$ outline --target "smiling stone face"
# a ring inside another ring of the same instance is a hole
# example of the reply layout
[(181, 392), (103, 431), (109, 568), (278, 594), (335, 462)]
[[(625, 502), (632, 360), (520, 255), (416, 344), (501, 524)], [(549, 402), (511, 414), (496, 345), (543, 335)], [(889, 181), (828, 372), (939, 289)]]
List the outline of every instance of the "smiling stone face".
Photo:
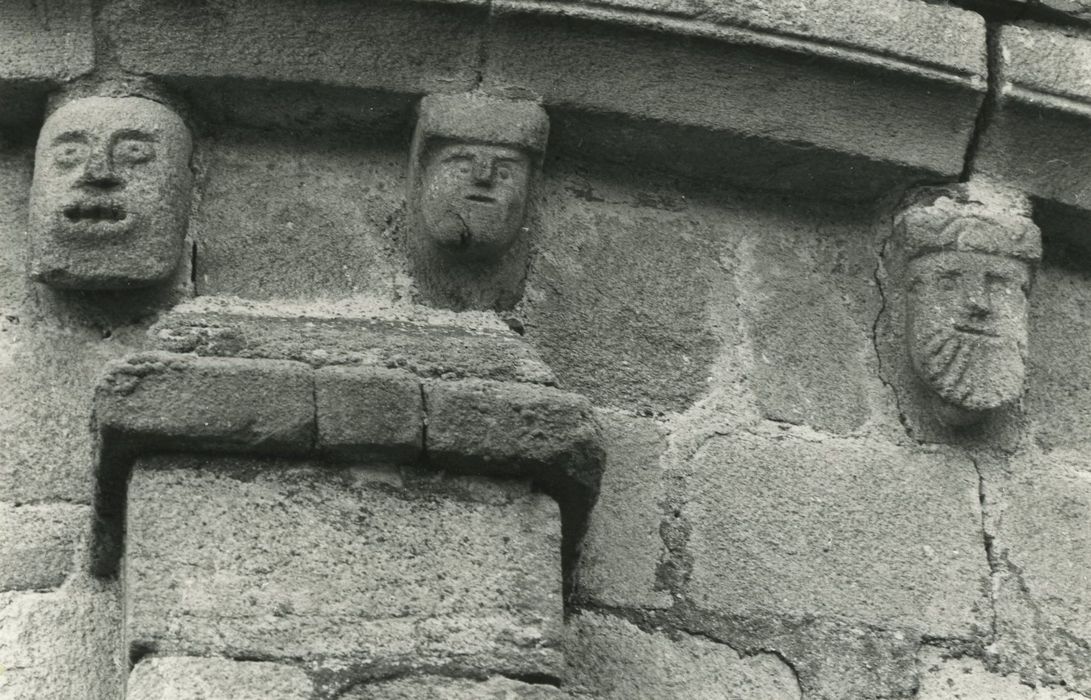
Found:
[(486, 258), (500, 255), (512, 245), (525, 218), (527, 194), (531, 174), (529, 157), (520, 151), (502, 146), (463, 144), (449, 144), (435, 149), (427, 161), (423, 176), (420, 207), (423, 226), (426, 234), (434, 244), (448, 251), (474, 258)]
[(33, 278), (54, 287), (74, 289), (121, 289), (147, 286), (167, 280), (177, 267), (188, 220), (192, 180), (189, 162), (192, 149), (191, 136), (181, 119), (167, 107), (145, 98), (94, 98), (75, 100), (58, 109), (46, 121), (39, 136), (31, 195), (29, 229), (31, 238), (30, 274)]
[(986, 253), (947, 251), (928, 254), (910, 262), (907, 317), (910, 343), (910, 354), (914, 369), (930, 388), (946, 401), (972, 411), (992, 410), (1016, 400), (1022, 395), (1027, 347), (1027, 293), (1030, 282), (1029, 266), (1022, 261)]

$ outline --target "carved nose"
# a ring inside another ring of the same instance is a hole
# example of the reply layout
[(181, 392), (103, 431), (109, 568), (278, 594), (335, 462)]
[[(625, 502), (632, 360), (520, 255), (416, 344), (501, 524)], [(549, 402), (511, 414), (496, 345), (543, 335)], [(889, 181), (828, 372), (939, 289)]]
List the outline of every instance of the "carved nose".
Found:
[(474, 184), (485, 185), (491, 185), (493, 180), (494, 172), (494, 166), (491, 160), (485, 159), (475, 161), (473, 176)]
[(967, 294), (966, 304), (970, 317), (975, 320), (983, 320), (991, 316), (992, 310), (986, 290), (973, 290)]
[(114, 170), (107, 154), (99, 152), (93, 152), (88, 158), (78, 182), (83, 185), (107, 189), (119, 186), (123, 183)]

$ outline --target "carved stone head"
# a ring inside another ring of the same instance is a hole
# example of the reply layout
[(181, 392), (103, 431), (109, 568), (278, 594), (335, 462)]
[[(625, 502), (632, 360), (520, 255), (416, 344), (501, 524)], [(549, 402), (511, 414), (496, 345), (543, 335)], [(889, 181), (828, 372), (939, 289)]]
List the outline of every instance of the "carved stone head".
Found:
[(534, 103), (512, 101), (477, 95), (433, 95), (422, 99), (414, 141), (411, 168), (412, 198), (417, 209), (416, 229), (417, 244), (429, 245), (457, 260), (484, 260), (500, 258), (522, 235), (529, 191), (548, 135), (548, 120), (542, 108)]
[(900, 213), (897, 221), (908, 258), (905, 276), (907, 339), (912, 367), (922, 382), (959, 416), (958, 423), (1017, 401), (1023, 393), (1028, 338), (1027, 325), (1028, 294), (1041, 250), (1040, 232), (1031, 220), (1027, 200), (1019, 193), (1001, 192), (981, 186), (960, 185), (923, 191)]
[(30, 206), (30, 273), (33, 278), (54, 287), (72, 289), (122, 289), (147, 286), (166, 281), (178, 267), (188, 220), (192, 182), (190, 166), (192, 139), (180, 116), (161, 104), (141, 97), (93, 97), (74, 100), (57, 109), (45, 122), (38, 139)]

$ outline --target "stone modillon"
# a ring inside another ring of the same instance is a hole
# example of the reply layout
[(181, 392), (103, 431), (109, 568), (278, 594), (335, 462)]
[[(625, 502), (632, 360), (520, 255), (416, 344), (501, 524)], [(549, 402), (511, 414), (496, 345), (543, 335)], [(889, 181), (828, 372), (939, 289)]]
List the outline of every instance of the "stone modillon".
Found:
[(150, 286), (168, 280), (178, 267), (188, 221), (192, 184), (190, 164), (192, 137), (180, 117), (167, 107), (153, 100), (135, 97), (92, 97), (73, 100), (56, 110), (44, 123), (37, 145), (29, 221), (30, 244), (29, 271), (31, 277), (53, 287), (67, 289), (126, 289)]
[(454, 308), (511, 308), (521, 295), (529, 243), (525, 226), (528, 204), (548, 137), (549, 121), (543, 109), (535, 103), (468, 94), (427, 96), (421, 101), (410, 160), (411, 216), (408, 244), (410, 261), (420, 289), (428, 303)]
[(910, 361), (917, 376), (939, 399), (939, 418), (950, 425), (977, 423), (986, 413), (1019, 401), (1023, 393), (1028, 336), (1027, 325), (1027, 297), (1041, 253), (1041, 234), (1030, 217), (1030, 204), (1022, 194), (977, 183), (922, 189), (912, 194), (895, 222), (909, 260), (905, 271), (907, 338)]

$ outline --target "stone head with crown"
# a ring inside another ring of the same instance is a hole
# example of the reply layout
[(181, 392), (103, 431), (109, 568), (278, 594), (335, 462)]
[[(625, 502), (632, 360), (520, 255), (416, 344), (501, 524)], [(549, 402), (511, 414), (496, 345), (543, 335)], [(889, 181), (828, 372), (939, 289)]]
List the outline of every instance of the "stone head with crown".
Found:
[(916, 375), (947, 407), (945, 422), (972, 423), (988, 412), (1018, 401), (1023, 393), (1028, 338), (1027, 323), (1028, 294), (1041, 253), (1041, 234), (1031, 219), (1029, 203), (1023, 195), (984, 184), (964, 184), (920, 189), (911, 195), (896, 217), (895, 227), (906, 253), (905, 288), (908, 353)]

